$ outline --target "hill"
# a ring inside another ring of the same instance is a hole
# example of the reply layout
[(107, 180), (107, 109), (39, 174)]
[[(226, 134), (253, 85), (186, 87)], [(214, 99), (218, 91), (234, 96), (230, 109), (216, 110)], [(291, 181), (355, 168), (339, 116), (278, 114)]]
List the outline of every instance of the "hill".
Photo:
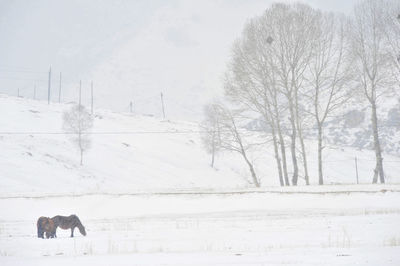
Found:
[[(98, 193), (123, 193), (154, 192), (243, 190), (252, 189), (251, 179), (246, 165), (238, 154), (222, 153), (218, 155), (215, 170), (209, 166), (210, 156), (204, 151), (198, 131), (198, 124), (181, 121), (162, 120), (154, 117), (124, 113), (117, 113), (105, 110), (96, 110), (93, 130), (91, 135), (92, 147), (84, 156), (84, 166), (79, 166), (79, 153), (62, 130), (62, 113), (70, 108), (71, 104), (58, 104), (11, 97), (1, 95), (0, 100), (1, 111), (0, 120), (0, 171), (1, 183), (0, 192), (3, 196)], [(324, 161), (327, 184), (352, 184), (356, 183), (354, 157), (358, 157), (359, 183), (370, 183), (374, 164), (373, 151), (334, 146), (328, 146), (325, 151)], [(249, 156), (254, 163), (263, 188), (279, 185), (271, 146), (257, 146)], [(388, 183), (398, 183), (400, 166), (398, 157), (385, 155), (385, 164)], [(316, 174), (317, 167), (315, 143), (311, 141), (308, 144), (311, 181), (314, 185), (317, 181)]]

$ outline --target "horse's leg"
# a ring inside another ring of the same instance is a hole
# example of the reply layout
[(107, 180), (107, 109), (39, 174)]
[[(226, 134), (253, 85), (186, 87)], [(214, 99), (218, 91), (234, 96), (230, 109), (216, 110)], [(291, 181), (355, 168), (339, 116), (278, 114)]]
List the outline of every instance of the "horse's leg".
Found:
[(75, 227), (71, 227), (71, 237), (75, 237), (73, 235)]
[(38, 238), (44, 238), (44, 231), (42, 226), (40, 222), (38, 220), (37, 228)]

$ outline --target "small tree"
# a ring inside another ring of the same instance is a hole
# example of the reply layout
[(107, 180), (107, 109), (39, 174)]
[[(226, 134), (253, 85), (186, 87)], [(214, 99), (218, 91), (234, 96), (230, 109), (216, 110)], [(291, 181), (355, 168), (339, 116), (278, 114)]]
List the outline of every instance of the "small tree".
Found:
[(248, 152), (254, 144), (250, 144), (246, 142), (245, 135), (245, 131), (239, 127), (240, 123), (240, 118), (238, 114), (243, 112), (241, 111), (233, 111), (221, 105), (215, 105), (215, 108), (211, 109), (215, 112), (214, 116), (218, 118), (218, 145), (220, 149), (236, 152), (240, 154), (246, 163), (249, 168), (252, 178), (253, 183), (256, 187), (260, 187), (260, 183), (255, 171), (253, 164), (250, 160), (248, 156)]
[(381, 20), (383, 13), (380, 1), (369, 0), (365, 0), (354, 7), (355, 14), (351, 29), (352, 29), (351, 36), (353, 50), (355, 55), (354, 66), (359, 74), (356, 78), (365, 97), (368, 101), (371, 109), (371, 113), (372, 129), (376, 162), (373, 179), (373, 183), (377, 183), (379, 177), (380, 183), (385, 183), (384, 169), (383, 164), (382, 148), (380, 142), (377, 110), (378, 110), (380, 96), (388, 92), (391, 87), (391, 76), (388, 74), (392, 68), (391, 59), (390, 55), (385, 48), (385, 32), (379, 27), (382, 25)]
[(64, 112), (63, 117), (63, 127), (66, 133), (71, 134), (71, 141), (77, 145), (79, 149), (80, 153), (80, 165), (84, 164), (83, 163), (83, 152), (90, 148), (90, 140), (88, 134), (93, 125), (93, 118), (90, 113), (86, 110), (84, 106), (76, 104), (77, 105), (72, 106), (69, 111)]
[(310, 89), (307, 94), (310, 100), (313, 109), (311, 112), (314, 118), (317, 126), (318, 136), (318, 177), (320, 185), (324, 184), (323, 175), (323, 162), (322, 158), (323, 146), (323, 128), (326, 121), (329, 116), (345, 104), (350, 97), (349, 82), (352, 77), (350, 58), (347, 47), (347, 41), (345, 38), (345, 18), (328, 13), (321, 13), (317, 18), (317, 26), (314, 34), (315, 36), (313, 51), (313, 56), (309, 65), (308, 80), (308, 85)]
[(218, 151), (220, 147), (220, 125), (218, 116), (217, 111), (218, 105), (214, 103), (206, 106), (204, 110), (205, 115), (205, 119), (201, 124), (202, 133), (201, 138), (204, 146), (207, 152), (211, 154), (211, 167), (214, 167), (215, 155)]

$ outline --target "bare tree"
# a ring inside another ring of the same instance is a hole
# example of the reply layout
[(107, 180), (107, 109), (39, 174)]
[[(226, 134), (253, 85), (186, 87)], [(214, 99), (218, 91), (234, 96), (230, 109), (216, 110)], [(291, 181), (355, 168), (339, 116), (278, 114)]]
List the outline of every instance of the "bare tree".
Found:
[(364, 95), (370, 104), (371, 110), (371, 116), (376, 162), (373, 179), (373, 183), (377, 183), (378, 175), (381, 183), (385, 183), (382, 152), (379, 136), (379, 131), (377, 111), (380, 96), (385, 93), (390, 86), (388, 86), (388, 71), (390, 71), (390, 60), (384, 46), (384, 31), (380, 28), (383, 15), (381, 1), (370, 0), (366, 0), (356, 5), (354, 10), (355, 16), (352, 25), (352, 36), (354, 52), (356, 56), (358, 71), (360, 73), (357, 80), (359, 83)]
[[(315, 30), (318, 26), (318, 13), (307, 5), (299, 4), (290, 5), (282, 4), (274, 4), (259, 17), (252, 19), (246, 26), (241, 37), (234, 45), (232, 58), (225, 87), (225, 91), (229, 98), (240, 103), (246, 108), (260, 114), (271, 128), (275, 154), (281, 180), (283, 175), (285, 184), (289, 185), (286, 159), (285, 140), (283, 132), (288, 128), (290, 132), (290, 147), (293, 171), (292, 184), (297, 186), (299, 172), (296, 143), (299, 138), (306, 183), (309, 184), (309, 179), (303, 129), (304, 118), (305, 114), (301, 109), (305, 87), (306, 72), (313, 56), (313, 47), (315, 40)], [(289, 124), (284, 123), (288, 118)]]
[(260, 183), (255, 171), (253, 164), (250, 159), (248, 155), (248, 151), (254, 145), (246, 142), (246, 132), (243, 128), (241, 129), (240, 125), (241, 119), (238, 114), (242, 111), (233, 111), (229, 109), (222, 105), (215, 105), (211, 110), (216, 113), (212, 116), (218, 117), (219, 135), (219, 139), (218, 143), (220, 149), (236, 152), (240, 154), (249, 168), (251, 175), (253, 183), (256, 187), (260, 187)]
[(220, 148), (220, 143), (221, 139), (220, 132), (220, 124), (218, 114), (218, 107), (219, 109), (217, 102), (212, 104), (206, 105), (205, 110), (204, 108), (205, 117), (204, 121), (201, 123), (200, 127), (202, 131), (201, 138), (204, 146), (207, 152), (211, 154), (211, 167), (214, 167), (215, 157), (216, 154)]
[(391, 69), (395, 80), (397, 82), (397, 86), (400, 87), (400, 2), (396, 0), (383, 0), (381, 3), (383, 11), (381, 18), (381, 24), (380, 22), (381, 30), (384, 32), (385, 38), (386, 47), (389, 53), (391, 59), (392, 65)]
[(296, 98), (295, 96), (296, 108), (296, 126), (298, 134), (298, 139), (299, 137), (301, 155), (302, 155), (304, 173), (304, 177), (306, 184), (306, 185), (310, 185), (308, 169), (307, 156), (307, 152), (305, 147), (304, 134), (304, 129), (305, 123), (307, 126), (307, 121), (311, 119), (308, 118), (310, 118), (308, 112), (305, 112), (304, 107), (300, 107), (300, 98), (298, 95)]
[[(281, 159), (279, 153), (279, 144), (277, 134), (277, 126), (279, 122), (275, 116), (274, 109), (278, 104), (274, 105), (271, 95), (273, 85), (269, 73), (271, 70), (267, 62), (268, 58), (267, 53), (268, 45), (273, 41), (266, 42), (262, 45), (259, 33), (262, 26), (257, 18), (251, 21), (246, 27), (243, 33), (243, 37), (235, 43), (232, 52), (232, 59), (228, 70), (226, 74), (225, 88), (225, 92), (229, 99), (237, 104), (239, 104), (245, 109), (254, 113), (256, 116), (260, 116), (263, 122), (270, 127), (279, 177), (279, 181), (282, 186), (285, 184), (282, 174), (282, 168)], [(284, 157), (284, 171), (285, 179), (288, 183), (286, 164), (286, 157)], [(284, 144), (282, 146), (284, 150)]]
[(76, 144), (79, 149), (80, 153), (80, 165), (84, 164), (83, 163), (83, 154), (90, 146), (90, 139), (88, 134), (93, 125), (93, 118), (89, 112), (85, 109), (84, 105), (74, 104), (69, 111), (64, 112), (63, 117), (63, 127), (67, 134), (71, 134), (71, 141)]
[[(273, 56), (276, 63), (275, 68), (278, 78), (278, 83), (281, 91), (286, 98), (289, 112), (289, 119), (291, 127), (291, 153), (293, 169), (292, 184), (297, 186), (298, 178), (298, 164), (296, 154), (296, 145), (297, 133), (300, 128), (298, 122), (299, 113), (298, 104), (300, 93), (304, 80), (304, 74), (312, 56), (313, 31), (314, 33), (316, 12), (308, 6), (303, 4), (285, 5), (287, 4), (275, 4), (265, 12), (263, 19), (265, 20), (264, 25), (268, 25), (268, 31), (271, 37), (274, 41), (271, 46), (272, 51), (271, 55)], [(299, 138), (304, 138), (301, 132)]]
[(309, 66), (309, 76), (307, 84), (310, 89), (307, 94), (311, 101), (313, 107), (311, 112), (315, 119), (318, 132), (318, 178), (320, 186), (324, 183), (323, 176), (322, 154), (323, 146), (323, 127), (326, 120), (329, 115), (343, 105), (349, 98), (349, 82), (351, 75), (347, 43), (345, 37), (345, 23), (346, 19), (343, 17), (338, 17), (330, 13), (320, 13), (318, 17), (313, 48), (313, 55), (311, 63)]

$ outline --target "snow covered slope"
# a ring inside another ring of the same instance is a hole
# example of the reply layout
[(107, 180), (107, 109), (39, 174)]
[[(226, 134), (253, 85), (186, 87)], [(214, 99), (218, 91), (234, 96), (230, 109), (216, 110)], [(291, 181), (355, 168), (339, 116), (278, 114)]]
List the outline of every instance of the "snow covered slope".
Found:
[[(212, 169), (209, 165), (210, 157), (204, 150), (201, 143), (197, 124), (178, 121), (165, 121), (152, 117), (112, 112), (104, 110), (96, 110), (92, 139), (92, 147), (84, 156), (84, 166), (79, 166), (79, 152), (62, 130), (62, 113), (70, 108), (70, 104), (56, 104), (0, 95), (0, 179), (1, 183), (0, 192), (3, 196), (98, 193), (129, 193), (159, 191), (205, 190), (209, 191), (252, 188), (247, 167), (238, 155), (226, 153), (218, 155), (216, 162), (217, 169)], [(350, 184), (355, 183), (354, 155), (358, 157), (358, 167), (360, 183), (370, 183), (374, 161), (373, 152), (331, 146), (325, 149), (325, 171), (327, 184), (344, 183)], [(256, 148), (249, 156), (254, 163), (263, 187), (279, 185), (271, 146)], [(400, 168), (399, 157), (385, 156), (387, 183), (398, 183)], [(314, 142), (309, 142), (309, 160), (312, 183), (316, 184), (316, 171), (317, 167)]]
[[(24, 193), (35, 194), (51, 193), (106, 192), (114, 191), (124, 192), (148, 189), (235, 186), (244, 184), (244, 180), (228, 168), (217, 172), (209, 167), (209, 157), (203, 150), (197, 133), (189, 133), (198, 130), (197, 124), (180, 122), (162, 121), (155, 118), (114, 113), (106, 111), (98, 111), (95, 118), (93, 132), (106, 132), (111, 134), (93, 134), (92, 139), (92, 147), (84, 156), (84, 165), (80, 167), (78, 151), (65, 134), (46, 134), (50, 133), (62, 133), (62, 113), (71, 107), (67, 104), (50, 104), (18, 98), (0, 97), (0, 132), (0, 145), (2, 152), (0, 156), (0, 178), (2, 185), (0, 189), (2, 194)], [(137, 134), (116, 134), (112, 132), (144, 132)], [(190, 132), (186, 134), (173, 134), (177, 130)], [(170, 134), (157, 133), (171, 130)], [(24, 134), (14, 134), (18, 132), (27, 132)], [(3, 134), (8, 131), (13, 134)]]
[[(217, 170), (209, 167), (209, 155), (204, 152), (197, 132), (198, 126), (192, 123), (160, 120), (156, 118), (96, 110), (91, 148), (85, 156), (83, 166), (79, 166), (79, 154), (62, 130), (62, 112), (69, 109), (69, 104), (52, 104), (0, 95), (0, 265), (70, 265), (72, 260), (75, 265), (132, 265), (133, 260), (138, 265), (273, 265), (320, 265), (322, 261), (328, 261), (330, 265), (399, 265), (400, 232), (398, 227), (400, 215), (399, 203), (400, 194), (398, 157), (385, 156), (388, 185), (334, 185), (279, 188), (271, 146), (259, 146), (249, 154), (262, 183), (262, 189), (253, 189), (248, 170), (239, 156), (227, 153), (217, 156)], [(331, 146), (325, 149), (325, 170), (327, 183), (354, 184), (354, 156), (359, 157), (359, 175), (361, 183), (370, 183), (373, 162), (373, 152)], [(76, 213), (85, 225), (88, 234), (85, 238), (75, 230), (75, 237), (70, 239), (70, 231), (58, 230), (56, 239), (44, 240), (37, 238), (36, 219), (41, 216), (67, 215)], [(308, 142), (312, 183), (316, 183), (315, 143)]]

